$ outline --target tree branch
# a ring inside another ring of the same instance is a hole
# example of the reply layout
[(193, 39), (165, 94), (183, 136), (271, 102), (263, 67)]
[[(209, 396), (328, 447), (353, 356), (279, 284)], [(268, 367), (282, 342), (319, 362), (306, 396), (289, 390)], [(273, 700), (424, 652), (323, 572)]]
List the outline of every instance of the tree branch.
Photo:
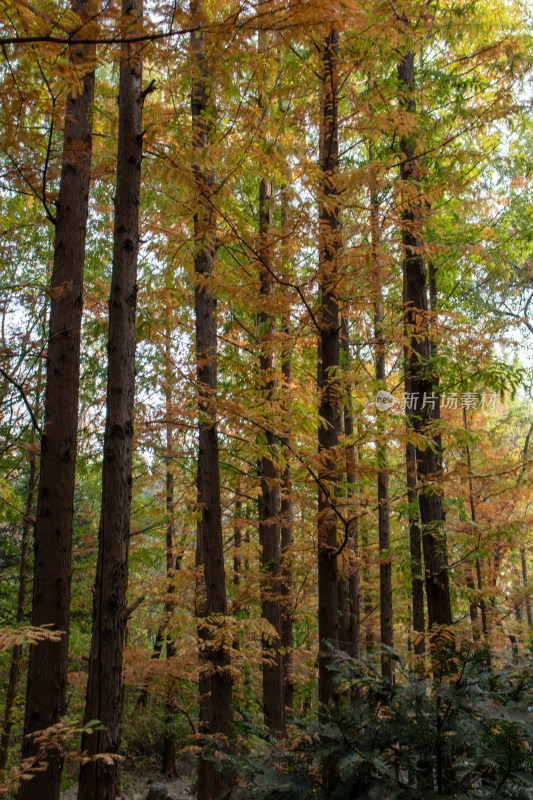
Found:
[(0, 366), (0, 374), (11, 384), (18, 390), (27, 409), (34, 427), (41, 437), (43, 436), (43, 432), (37, 420), (24, 390), (23, 384), (21, 384), (12, 376), (2, 368)]

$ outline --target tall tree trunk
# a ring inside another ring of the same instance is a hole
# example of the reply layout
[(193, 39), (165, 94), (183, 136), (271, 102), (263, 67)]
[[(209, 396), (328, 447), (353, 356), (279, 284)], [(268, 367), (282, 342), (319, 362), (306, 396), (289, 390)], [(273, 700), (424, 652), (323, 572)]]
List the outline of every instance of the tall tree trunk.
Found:
[[(423, 438), (433, 438), (432, 427), (433, 420), (431, 400), (435, 386), (431, 362), (426, 270), (423, 254), (422, 218), (419, 198), (419, 171), (413, 136), (403, 135), (400, 141), (402, 156), (401, 169), (402, 191), (402, 232), (404, 291), (404, 314), (407, 337), (408, 356), (406, 370), (412, 402), (408, 410), (410, 424), (417, 437), (416, 456), (418, 503), (420, 511), (429, 630), (437, 643), (440, 627), (452, 625), (451, 603), (444, 527), (445, 519), (441, 496), (438, 485), (438, 457), (434, 446), (421, 446), (418, 442)], [(401, 105), (407, 113), (413, 114), (416, 109), (413, 93), (415, 84), (414, 53), (408, 52), (402, 57), (398, 70), (402, 96)], [(417, 408), (413, 408), (416, 397)]]
[[(380, 623), (381, 643), (390, 649), (393, 645), (392, 565), (389, 553), (391, 542), (389, 508), (389, 490), (388, 483), (386, 417), (377, 410), (377, 438), (376, 442), (378, 515), (378, 536), (380, 560)], [(371, 185), (370, 196), (371, 236), (374, 285), (375, 376), (378, 390), (386, 390), (386, 359), (385, 338), (383, 328), (384, 311), (383, 307), (382, 268), (380, 260), (380, 241), (378, 196), (375, 187)], [(383, 677), (392, 682), (393, 678), (393, 661), (382, 653), (381, 660), (381, 669)]]
[[(281, 460), (284, 465), (281, 476), (280, 491), (280, 507), (281, 569), (281, 620), (282, 626), (281, 641), (283, 653), (284, 710), (292, 713), (294, 700), (293, 645), (293, 556), (292, 552), (293, 540), (292, 482), (290, 417), (291, 403), (291, 354), (290, 343), (291, 333), (290, 308), (283, 311), (281, 324), (282, 340), (281, 366), (282, 380), (282, 396), (281, 401), (284, 423), (284, 433), (281, 440)], [(287, 249), (286, 244), (289, 201), (288, 188), (285, 184), (281, 190), (281, 233), (282, 237), (281, 258), (283, 271), (288, 277)]]
[(364, 614), (362, 622), (365, 635), (365, 650), (368, 655), (374, 650), (375, 640), (372, 617), (375, 610), (373, 603), (370, 567), (371, 563), (368, 531), (364, 525), (361, 534), (362, 562), (362, 586), (363, 608)]
[[(337, 557), (337, 591), (338, 649), (346, 652), (349, 645), (350, 609), (349, 596), (349, 541), (350, 531), (348, 501), (348, 486), (346, 480), (340, 480), (337, 489), (343, 505), (344, 531), (346, 538), (346, 544)], [(339, 423), (339, 437), (344, 437), (344, 398), (341, 394), (340, 402), (341, 408)], [(340, 318), (340, 333), (339, 348), (340, 364), (345, 367), (343, 355), (343, 327), (344, 320)]]
[[(25, 513), (23, 521), (19, 574), (19, 580), (15, 621), (16, 626), (20, 626), (24, 618), (30, 537), (32, 527), (31, 516), (34, 500), (36, 481), (36, 457), (34, 451), (29, 452), (29, 473), (26, 500)], [(13, 711), (16, 694), (21, 671), (21, 663), (23, 651), (23, 644), (18, 644), (13, 648), (5, 702), (5, 706), (0, 745), (0, 779), (6, 767), (9, 751), (10, 738), (13, 721)]]
[[(211, 198), (215, 182), (214, 175), (205, 166), (205, 151), (208, 146), (208, 82), (204, 33), (202, 29), (203, 4), (193, 0), (191, 7), (192, 24), (191, 47), (195, 69), (191, 97), (192, 128), (193, 144), (197, 159), (194, 169), (196, 184), (196, 209), (194, 217), (194, 241), (196, 344), (199, 429), (198, 470), (198, 506), (200, 513), (197, 530), (197, 562), (198, 568), (197, 607), (200, 665), (199, 685), (200, 699), (199, 731), (202, 735), (222, 737), (225, 748), (230, 746), (233, 731), (232, 708), (232, 686), (228, 645), (220, 628), (225, 625), (227, 610), (221, 508), (218, 442), (216, 422), (217, 360), (217, 330), (216, 297), (213, 276), (216, 247), (216, 217)], [(233, 777), (229, 772), (221, 773), (201, 753), (198, 770), (198, 800), (213, 800), (232, 785)]]
[(483, 596), (482, 563), (480, 558), (476, 558), (475, 564), (477, 583), (477, 589), (480, 596), (480, 606), (482, 621), (482, 629), (485, 640), (488, 641), (489, 631), (487, 611), (487, 606)]
[(318, 696), (322, 709), (336, 698), (336, 688), (328, 667), (329, 657), (325, 645), (338, 646), (337, 584), (337, 515), (334, 507), (338, 477), (337, 450), (340, 425), (339, 343), (339, 285), (340, 217), (338, 194), (338, 32), (332, 29), (322, 47), (322, 112), (320, 146), (321, 174), (321, 195), (319, 211), (320, 240), (319, 245), (319, 268), (321, 299), (321, 310), (319, 319), (321, 364), (319, 372), (320, 414), (321, 422), (318, 429), (319, 469), (320, 484), (318, 502), (318, 609), (319, 663)]
[[(265, 424), (265, 446), (260, 465), (259, 537), (261, 550), (262, 566), (261, 588), (262, 616), (276, 633), (262, 636), (263, 709), (266, 726), (274, 733), (284, 736), (285, 728), (283, 661), (281, 647), (281, 579), (280, 503), (279, 440), (267, 420)], [(260, 383), (265, 409), (271, 409), (277, 393), (276, 362), (274, 346), (274, 322), (272, 304), (274, 293), (272, 225), (272, 182), (263, 176), (259, 186), (259, 240), (258, 245), (260, 288), (260, 310), (257, 317), (260, 345)], [(264, 116), (268, 110), (268, 105), (260, 85), (258, 106)], [(267, 53), (267, 40), (265, 34), (259, 34), (258, 53)]]
[[(517, 622), (521, 624), (523, 619), (522, 608), (522, 602), (515, 606), (514, 611), (515, 617)], [(513, 568), (513, 575), (517, 578), (519, 578), (521, 572), (517, 568)]]
[(474, 598), (476, 591), (476, 587), (472, 571), (470, 566), (468, 563), (465, 567), (465, 581), (470, 594), (469, 603), (469, 610), (472, 632), (473, 641), (479, 641), (480, 637), (480, 631), (478, 611), (478, 606)]
[[(240, 483), (237, 487), (235, 502), (235, 515), (233, 545), (233, 583), (237, 590), (241, 583), (242, 561), (242, 521), (242, 500), (240, 496)], [(236, 618), (240, 611), (240, 602), (236, 596), (232, 606), (232, 615)]]
[[(285, 729), (283, 678), (283, 662), (281, 650), (281, 588), (280, 501), (279, 444), (278, 437), (267, 422), (265, 426), (265, 451), (262, 456), (260, 470), (259, 536), (262, 558), (261, 594), (262, 598), (262, 615), (276, 635), (267, 634), (262, 636), (263, 661), (263, 706), (265, 722), (270, 730), (279, 735), (284, 735)], [(270, 307), (274, 292), (273, 269), (272, 218), (272, 184), (263, 177), (259, 187), (259, 233), (260, 287), (261, 309), (258, 315), (258, 326), (261, 345), (260, 358), (260, 383), (266, 409), (272, 407), (276, 392), (276, 364), (274, 348), (274, 322)]]
[[(521, 556), (521, 564), (523, 588), (524, 589), (527, 621), (529, 630), (533, 630), (533, 617), (530, 593), (528, 583), (528, 572), (526, 554), (525, 548), (521, 548), (520, 552)], [(526, 436), (523, 449), (522, 456), (523, 461), (525, 462), (526, 460), (533, 431), (533, 423), (531, 423)], [(524, 475), (526, 467), (524, 462), (518, 477), (518, 481), (521, 481)]]
[(525, 549), (521, 547), (521, 558), (522, 578), (525, 595), (525, 600), (527, 621), (529, 630), (533, 630), (533, 617), (528, 582), (528, 576), (527, 563)]
[(340, 346), (342, 353), (342, 360), (345, 367), (346, 379), (345, 397), (343, 407), (344, 435), (348, 443), (346, 447), (346, 484), (347, 506), (345, 528), (345, 537), (347, 541), (345, 564), (346, 562), (346, 595), (348, 619), (345, 626), (346, 644), (343, 648), (353, 657), (360, 654), (360, 586), (358, 561), (358, 522), (356, 513), (357, 497), (355, 446), (352, 440), (354, 435), (354, 424), (352, 394), (351, 363), (351, 352), (347, 319), (342, 316), (341, 323), (341, 337)]
[(171, 631), (172, 617), (175, 605), (176, 579), (176, 573), (179, 563), (176, 556), (175, 549), (174, 502), (174, 474), (172, 470), (173, 440), (172, 405), (172, 385), (171, 370), (172, 366), (171, 351), (171, 330), (168, 324), (166, 334), (165, 361), (165, 380), (164, 385), (166, 420), (165, 424), (166, 444), (166, 456), (165, 499), (167, 519), (166, 532), (166, 567), (167, 587), (165, 607), (166, 627), (166, 656), (169, 668), (168, 683), (165, 704), (165, 732), (163, 746), (162, 771), (166, 778), (172, 780), (177, 777), (176, 759), (177, 755), (176, 737), (172, 734), (172, 723), (176, 710), (175, 705), (174, 684), (171, 674), (171, 665), (175, 655), (175, 645), (173, 635)]
[[(62, 165), (56, 215), (54, 258), (50, 289), (50, 310), (46, 373), (46, 387), (37, 513), (35, 529), (32, 626), (48, 625), (61, 633), (59, 642), (46, 640), (30, 647), (22, 759), (35, 757), (38, 751), (31, 735), (58, 723), (66, 711), (73, 510), (77, 443), (80, 345), (85, 247), (92, 151), (92, 130), (91, 109), (94, 92), (95, 45), (77, 45), (72, 42), (71, 59), (79, 78), (79, 86), (68, 94), (66, 103)], [(20, 782), (18, 800), (58, 800), (62, 767), (61, 748), (52, 747), (46, 754), (46, 767), (30, 780)], [(72, 8), (85, 24), (94, 19), (94, 4), (89, 0), (73, 0)], [(84, 38), (88, 27), (84, 27), (74, 37)]]
[[(339, 478), (337, 489), (340, 504), (342, 502), (344, 535), (346, 539), (346, 544), (338, 555), (337, 560), (337, 589), (338, 649), (347, 652), (349, 644), (350, 611), (349, 584), (349, 563), (350, 531), (349, 488), (346, 475), (342, 475), (342, 468), (346, 469), (348, 465), (348, 458), (346, 458), (339, 471)], [(347, 322), (341, 315), (340, 320), (339, 345), (339, 377), (342, 373), (342, 378), (339, 401), (340, 406), (338, 437), (345, 439), (345, 430), (344, 430), (346, 403), (345, 389), (346, 377), (345, 348), (344, 334), (347, 329)]]
[[(139, 235), (138, 225), (142, 151), (142, 107), (143, 103), (141, 47), (137, 44), (122, 45), (119, 84), (119, 132), (118, 139), (112, 273), (109, 306), (107, 405), (102, 475), (102, 495), (89, 668), (84, 722), (97, 719), (105, 729), (82, 735), (82, 750), (91, 756), (103, 753), (117, 754), (120, 746), (122, 703), (122, 658), (127, 619), (127, 597), (134, 417), (135, 365), (135, 324)], [(81, 764), (78, 800), (114, 800), (118, 777), (117, 762), (97, 758)], [(125, 36), (138, 34), (142, 27), (142, 0), (123, 0), (121, 13)]]
[[(239, 588), (241, 584), (242, 562), (242, 500), (240, 494), (240, 482), (238, 481), (236, 486), (235, 509), (235, 518), (233, 530), (233, 579), (234, 591), (233, 600), (231, 608), (231, 614), (234, 620), (237, 620), (241, 610), (239, 592)], [(240, 646), (240, 638), (237, 632), (233, 638), (232, 646), (234, 650), (238, 650)]]
[[(408, 514), (412, 604), (412, 620), (415, 637), (414, 642), (414, 650), (415, 656), (421, 656), (425, 650), (425, 635), (424, 588), (420, 523), (418, 508), (416, 458), (415, 445), (408, 440), (405, 448), (407, 496), (409, 508)], [(406, 395), (410, 392), (408, 379), (406, 375), (405, 386)]]
[[(290, 451), (290, 430), (286, 426), (284, 436), (281, 442), (283, 470), (281, 476), (280, 497), (281, 527), (281, 590), (282, 630), (281, 641), (283, 652), (283, 668), (284, 706), (286, 711), (292, 712), (294, 691), (293, 656), (293, 557), (292, 553), (293, 537), (292, 504), (292, 473)], [(291, 358), (289, 345), (290, 329), (290, 317), (287, 312), (282, 318), (283, 345), (282, 350), (282, 402), (284, 418), (288, 420), (290, 412)]]
[[(488, 624), (486, 604), (482, 592), (483, 587), (482, 582), (482, 567), (479, 555), (476, 559), (475, 564), (478, 592), (480, 596), (479, 603), (479, 607), (481, 614), (482, 631), (485, 642), (488, 646)], [(473, 486), (472, 471), (470, 448), (467, 441), (465, 451), (467, 461), (469, 502), (470, 508), (472, 533), (476, 528), (476, 510)], [(470, 611), (473, 628), (473, 635), (474, 639), (479, 639), (479, 634), (474, 633), (474, 627), (478, 628), (477, 621), (477, 603), (473, 620), (472, 617), (473, 611), (471, 602)], [(468, 421), (466, 407), (463, 406), (463, 422), (465, 431), (468, 431)], [(475, 588), (475, 586), (468, 585), (470, 589)], [(472, 584), (474, 583), (472, 577)]]

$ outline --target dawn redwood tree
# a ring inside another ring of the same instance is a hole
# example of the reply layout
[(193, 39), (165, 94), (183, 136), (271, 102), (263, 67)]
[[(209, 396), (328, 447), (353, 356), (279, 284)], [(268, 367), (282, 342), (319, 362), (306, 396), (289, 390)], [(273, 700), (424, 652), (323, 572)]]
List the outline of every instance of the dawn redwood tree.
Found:
[[(487, 609), (483, 593), (482, 563), (478, 553), (475, 559), (475, 581), (471, 565), (467, 565), (467, 583), (472, 595), (470, 602), (470, 613), (472, 625), (473, 639), (480, 639), (478, 616), (478, 604), (481, 617), (481, 631), (486, 645), (488, 645), (489, 631)], [(476, 509), (472, 471), (470, 444), (466, 438), (465, 447), (466, 462), (468, 473), (468, 499), (470, 510), (471, 526), (473, 533), (477, 528)], [(466, 406), (463, 406), (462, 412), (464, 429), (468, 432), (468, 419)], [(477, 592), (480, 596), (477, 604), (474, 598)], [(531, 612), (529, 608), (528, 621), (531, 617)]]
[[(174, 496), (174, 473), (172, 469), (172, 462), (174, 442), (174, 427), (172, 419), (172, 368), (171, 335), (170, 324), (167, 322), (166, 331), (164, 382), (165, 406), (165, 434), (166, 438), (165, 473), (165, 501), (167, 518), (166, 529), (166, 566), (167, 586), (165, 608), (165, 613), (167, 629), (166, 634), (166, 657), (170, 667), (176, 653), (175, 641), (170, 629), (175, 603), (176, 586), (175, 581), (179, 563), (175, 547)], [(163, 746), (162, 770), (167, 779), (174, 780), (177, 776), (176, 760), (177, 754), (177, 747), (176, 738), (173, 734), (170, 727), (175, 710), (174, 688), (170, 668), (169, 673), (165, 707), (165, 734)]]
[[(44, 427), (41, 442), (40, 472), (34, 542), (32, 626), (47, 626), (62, 633), (59, 641), (43, 640), (30, 648), (22, 755), (23, 759), (34, 757), (37, 751), (32, 735), (59, 722), (66, 711), (73, 511), (77, 442), (80, 347), (86, 231), (92, 154), (92, 107), (95, 77), (95, 45), (77, 44), (74, 40), (94, 33), (94, 3), (90, 0), (73, 0), (72, 8), (81, 18), (83, 25), (74, 36), (71, 48), (71, 63), (76, 85), (66, 98), (61, 176), (56, 206), (54, 259), (50, 287), (50, 308), (44, 408)], [(18, 800), (59, 800), (62, 754), (53, 748), (47, 752), (46, 764), (30, 781), (21, 781)]]
[[(283, 468), (281, 473), (280, 498), (281, 584), (280, 588), (281, 602), (281, 641), (283, 656), (283, 682), (285, 711), (292, 712), (294, 691), (293, 656), (293, 559), (292, 551), (293, 541), (292, 480), (290, 418), (291, 396), (291, 355), (290, 342), (291, 332), (290, 307), (282, 312), (281, 327), (282, 340), (281, 357), (281, 372), (282, 376), (281, 399), (284, 422), (283, 434), (280, 442)], [(287, 266), (287, 249), (286, 244), (288, 208), (288, 186), (283, 186), (281, 190), (281, 259), (284, 272)]]
[[(451, 603), (444, 528), (445, 518), (438, 482), (439, 465), (432, 427), (433, 419), (431, 399), (434, 395), (435, 381), (431, 360), (426, 265), (424, 256), (423, 221), (419, 167), (414, 134), (408, 131), (400, 137), (401, 160), (400, 173), (402, 185), (402, 235), (404, 300), (404, 322), (406, 330), (406, 388), (411, 400), (407, 408), (410, 425), (417, 438), (415, 449), (416, 455), (417, 490), (420, 514), (429, 632), (437, 635), (439, 627), (452, 625)], [(409, 48), (402, 57), (398, 67), (401, 108), (411, 121), (416, 111), (414, 95), (415, 83), (415, 53)], [(423, 437), (429, 442), (422, 444)]]
[(345, 440), (343, 465), (345, 472), (345, 479), (342, 490), (344, 509), (343, 517), (344, 541), (337, 567), (338, 578), (337, 587), (338, 617), (339, 622), (338, 635), (338, 647), (352, 656), (358, 655), (360, 634), (359, 627), (359, 574), (356, 562), (356, 554), (358, 542), (358, 522), (355, 508), (357, 501), (357, 489), (354, 434), (353, 393), (353, 381), (351, 373), (351, 348), (347, 316), (342, 315), (340, 321), (340, 359), (342, 364), (343, 394), (341, 401), (341, 415), (340, 422)]
[(351, 373), (352, 359), (348, 323), (344, 315), (341, 320), (341, 348), (346, 379), (343, 408), (344, 435), (346, 439), (346, 483), (347, 505), (345, 521), (345, 537), (347, 541), (344, 562), (346, 569), (344, 590), (347, 618), (344, 627), (346, 642), (339, 647), (355, 658), (360, 652), (360, 584), (359, 567), (357, 562), (359, 527), (356, 511), (357, 497), (356, 453), (354, 438), (353, 385)]
[[(121, 48), (119, 88), (119, 118), (112, 273), (109, 306), (107, 405), (102, 475), (102, 494), (97, 565), (93, 609), (93, 620), (84, 721), (99, 720), (104, 729), (82, 735), (82, 751), (92, 757), (102, 753), (115, 754), (119, 751), (122, 707), (122, 657), (127, 618), (128, 555), (129, 551), (135, 380), (135, 324), (139, 238), (138, 228), (142, 150), (142, 49), (138, 43), (124, 43)], [(114, 800), (117, 787), (117, 761), (97, 758), (83, 762), (80, 771), (78, 800)], [(122, 21), (124, 36), (138, 34), (142, 27), (142, 0), (122, 0)]]
[[(376, 453), (377, 465), (378, 532), (380, 587), (380, 623), (381, 643), (389, 648), (393, 647), (393, 614), (392, 565), (388, 553), (391, 543), (389, 504), (389, 485), (387, 462), (387, 445), (385, 419), (378, 409), (377, 416)], [(386, 347), (384, 331), (383, 274), (380, 254), (379, 212), (378, 195), (375, 185), (370, 186), (370, 217), (374, 295), (373, 301), (374, 309), (374, 342), (376, 386), (380, 390), (386, 389)], [(381, 667), (383, 676), (392, 682), (393, 672), (391, 659), (382, 654)]]
[(533, 616), (529, 588), (528, 571), (525, 547), (520, 549), (521, 560), (521, 568), (523, 589), (525, 600), (527, 622), (529, 630), (533, 630)]
[[(196, 186), (196, 205), (194, 217), (194, 265), (195, 273), (196, 369), (198, 400), (198, 454), (197, 475), (199, 520), (197, 526), (197, 556), (198, 578), (196, 595), (200, 665), (199, 685), (200, 703), (199, 732), (204, 735), (222, 737), (226, 747), (230, 744), (233, 732), (232, 695), (229, 649), (224, 630), (227, 607), (221, 510), (219, 457), (216, 416), (217, 368), (217, 304), (213, 276), (216, 253), (216, 215), (212, 195), (215, 188), (215, 175), (206, 165), (205, 152), (209, 143), (209, 88), (205, 36), (202, 27), (204, 12), (201, 0), (193, 0), (191, 7), (192, 28), (191, 41), (194, 74), (191, 95), (192, 141), (195, 162), (193, 166)], [(213, 800), (230, 787), (233, 780), (231, 773), (219, 771), (201, 752), (198, 767), (198, 800)]]
[[(415, 655), (422, 655), (425, 651), (425, 622), (424, 599), (424, 587), (420, 520), (418, 508), (416, 458), (416, 451), (413, 442), (408, 440), (405, 449), (406, 479), (406, 486), (408, 506), (409, 542), (412, 606), (412, 623), (415, 636), (413, 646)], [(405, 378), (405, 393), (410, 394), (410, 384), (406, 375)]]
[[(242, 561), (242, 499), (240, 495), (240, 485), (237, 481), (235, 492), (235, 511), (233, 532), (233, 585), (237, 588), (232, 603), (232, 616), (237, 619), (241, 609), (238, 594), (238, 588), (241, 583)], [(238, 649), (239, 643), (238, 637), (235, 637), (233, 645), (234, 649)]]
[(324, 707), (334, 699), (336, 690), (334, 681), (328, 669), (328, 656), (324, 648), (327, 643), (336, 648), (338, 643), (337, 587), (337, 513), (335, 507), (339, 467), (337, 451), (340, 427), (341, 395), (339, 376), (340, 327), (339, 320), (339, 291), (340, 213), (338, 193), (338, 55), (339, 35), (333, 28), (322, 45), (322, 62), (321, 89), (322, 93), (320, 151), (321, 178), (319, 212), (319, 276), (321, 299), (319, 326), (319, 351), (318, 386), (320, 399), (318, 437), (319, 460), (318, 525), (318, 565), (319, 701)]
[[(285, 721), (283, 679), (283, 662), (281, 650), (281, 595), (280, 576), (281, 566), (279, 436), (267, 422), (264, 433), (265, 447), (260, 463), (259, 537), (261, 551), (261, 591), (262, 615), (276, 633), (275, 639), (271, 634), (262, 636), (263, 662), (263, 706), (265, 722), (271, 731), (283, 736), (285, 730)], [(258, 196), (259, 210), (259, 236), (258, 247), (260, 290), (260, 308), (257, 316), (258, 336), (260, 345), (259, 368), (260, 389), (266, 408), (271, 407), (277, 393), (276, 355), (274, 347), (275, 325), (271, 307), (274, 297), (272, 221), (273, 184), (266, 176), (260, 179)], [(269, 111), (261, 86), (259, 94), (259, 110), (263, 115)], [(260, 36), (258, 51), (265, 57), (267, 47), (264, 36)]]
[[(283, 736), (285, 725), (283, 690), (283, 664), (281, 652), (281, 598), (280, 575), (281, 558), (280, 541), (280, 500), (279, 443), (277, 434), (268, 425), (265, 431), (265, 451), (261, 459), (260, 473), (259, 536), (261, 550), (262, 572), (261, 586), (262, 598), (262, 615), (277, 633), (277, 638), (270, 644), (271, 636), (262, 636), (262, 645), (265, 656), (263, 660), (263, 705), (266, 725), (275, 732)], [(262, 177), (259, 188), (259, 242), (261, 310), (258, 315), (259, 338), (261, 343), (260, 362), (260, 375), (261, 391), (267, 406), (274, 400), (277, 386), (274, 344), (274, 320), (267, 304), (272, 301), (274, 292), (272, 226), (272, 183)]]

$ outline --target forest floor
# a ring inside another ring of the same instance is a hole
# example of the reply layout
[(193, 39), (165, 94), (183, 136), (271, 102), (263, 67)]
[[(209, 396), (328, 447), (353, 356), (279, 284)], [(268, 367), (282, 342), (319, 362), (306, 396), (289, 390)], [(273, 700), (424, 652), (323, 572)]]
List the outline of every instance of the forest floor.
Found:
[[(176, 765), (178, 776), (175, 780), (166, 780), (159, 769), (160, 761), (159, 757), (139, 759), (134, 764), (126, 757), (120, 769), (122, 795), (116, 795), (122, 800), (146, 800), (151, 786), (165, 787), (167, 791), (167, 800), (195, 800), (196, 759), (188, 754), (180, 753), (177, 758)], [(73, 762), (65, 762), (65, 776), (67, 783), (72, 783), (69, 787), (61, 792), (60, 800), (77, 800), (78, 784), (77, 780), (78, 774), (77, 765)]]
[[(150, 775), (130, 774), (124, 773), (122, 782), (123, 786), (121, 800), (146, 800), (149, 790), (152, 785), (165, 786), (168, 791), (168, 795), (167, 800), (194, 800), (194, 785), (190, 778), (178, 779), (167, 783), (160, 775)], [(77, 784), (76, 784), (61, 793), (61, 800), (76, 800), (77, 796)]]

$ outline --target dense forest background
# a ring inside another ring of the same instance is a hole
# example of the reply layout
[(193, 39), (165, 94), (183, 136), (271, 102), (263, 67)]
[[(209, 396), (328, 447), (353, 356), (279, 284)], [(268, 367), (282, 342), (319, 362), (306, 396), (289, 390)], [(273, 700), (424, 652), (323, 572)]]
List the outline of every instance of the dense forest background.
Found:
[(78, 800), (127, 798), (130, 775), (158, 770), (172, 782), (186, 763), (195, 765), (190, 785), (200, 800), (224, 797), (525, 798), (533, 796), (532, 541), (531, 537), (533, 229), (532, 31), (529, 6), (512, 0), (423, 2), (268, 0), (147, 4), (93, 0), (5, 0), (0, 7), (0, 648), (0, 793), (26, 800), (58, 800), (60, 791), (79, 782)]

